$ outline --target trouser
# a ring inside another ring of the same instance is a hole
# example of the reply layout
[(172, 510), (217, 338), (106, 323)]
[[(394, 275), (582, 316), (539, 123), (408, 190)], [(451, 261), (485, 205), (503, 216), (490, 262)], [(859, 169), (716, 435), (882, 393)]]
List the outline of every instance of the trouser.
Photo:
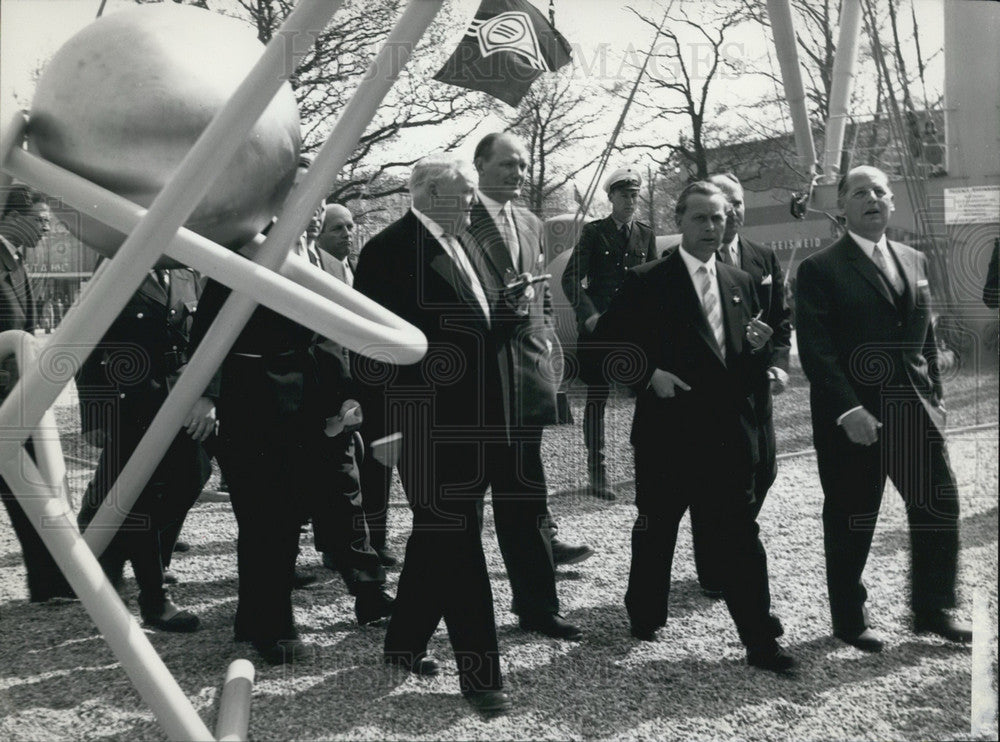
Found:
[(326, 441), (327, 456), (324, 475), (318, 479), (319, 490), (311, 498), (311, 509), (316, 550), (329, 556), (340, 571), (351, 594), (356, 595), (359, 591), (379, 586), (385, 583), (385, 573), (371, 544), (365, 513), (362, 507), (362, 494), (355, 457), (355, 443), (353, 434), (342, 433)]
[(476, 475), (476, 465), (486, 455), (479, 441), (431, 443), (429, 448), (421, 448), (421, 439), (404, 435), (404, 452), (399, 471), (413, 514), (413, 529), (408, 539), (393, 612), (385, 638), (386, 656), (399, 656), (410, 662), (426, 653), (428, 642), (441, 619), (445, 622), (457, 662), (460, 686), (463, 692), (499, 689), (502, 685), (492, 592), (481, 541), (483, 497), (486, 488), (485, 477)]
[[(387, 534), (387, 526), (388, 506), (392, 472), (392, 468), (385, 466), (374, 457), (369, 449), (364, 452), (359, 468), (362, 504), (369, 533), (371, 546), (377, 550), (385, 549)], [(366, 446), (370, 443), (366, 439)]]
[[(0, 498), (6, 508), (16, 535), (20, 544), (27, 573), (29, 601), (40, 602), (56, 596), (68, 597), (73, 594), (67, 581), (36, 530), (4, 479), (0, 476)], [(29, 455), (34, 455), (30, 439), (25, 445)]]
[(593, 478), (600, 475), (603, 471), (605, 464), (605, 415), (607, 403), (610, 395), (610, 386), (605, 384), (588, 384), (585, 402), (583, 425), (583, 434), (588, 456), (588, 474)]
[(675, 462), (679, 465), (671, 468), (659, 446), (636, 446), (635, 451), (636, 483), (638, 515), (632, 530), (632, 559), (625, 603), (632, 625), (643, 630), (663, 627), (667, 622), (672, 562), (679, 522), (688, 507), (710, 535), (709, 545), (728, 567), (721, 576), (723, 595), (742, 642), (748, 647), (774, 639), (773, 626), (769, 619), (770, 603), (766, 557), (756, 536), (750, 510), (752, 487), (750, 469), (735, 464), (730, 466), (697, 466), (695, 462)]
[(912, 559), (911, 580), (911, 606), (916, 615), (932, 613), (956, 605), (959, 514), (958, 492), (949, 461), (944, 439), (918, 400), (887, 400), (879, 416), (882, 423), (878, 443), (868, 447), (851, 443), (839, 427), (814, 427), (820, 477), (824, 492), (823, 524), (828, 587), (834, 631), (856, 634), (869, 624), (865, 607), (867, 593), (862, 577), (874, 533), (886, 478), (891, 479), (904, 500), (910, 533)]
[[(157, 468), (129, 511), (118, 531), (98, 559), (109, 578), (116, 586), (120, 584), (125, 561), (131, 561), (139, 591), (139, 605), (143, 616), (155, 616), (162, 612), (167, 595), (163, 585), (164, 541), (172, 551), (173, 543), (169, 534), (164, 539), (163, 532), (181, 521), (197, 499), (210, 473), (210, 464), (202, 446), (182, 431), (174, 439)], [(100, 456), (95, 474), (84, 495), (78, 519), (81, 532), (85, 530), (109, 494), (112, 486), (143, 435), (145, 428), (122, 424), (118, 430), (111, 432)]]

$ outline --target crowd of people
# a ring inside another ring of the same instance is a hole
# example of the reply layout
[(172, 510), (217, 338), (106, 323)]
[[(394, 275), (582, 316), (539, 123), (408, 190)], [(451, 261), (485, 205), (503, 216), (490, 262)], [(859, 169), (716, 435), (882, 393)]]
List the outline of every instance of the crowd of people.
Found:
[[(323, 565), (342, 574), (360, 625), (387, 618), (384, 661), (424, 677), (441, 671), (427, 644), (443, 618), (453, 648), (461, 692), (479, 712), (506, 711), (493, 595), (482, 544), (484, 496), (489, 489), (497, 534), (521, 630), (569, 641), (582, 641), (583, 631), (561, 615), (555, 569), (593, 556), (592, 547), (563, 539), (549, 503), (542, 443), (544, 427), (555, 424), (562, 367), (540, 219), (517, 203), (529, 160), (523, 143), (509, 133), (484, 136), (470, 164), (444, 154), (417, 162), (409, 177), (410, 209), (352, 254), (354, 216), (341, 204), (322, 205), (292, 252), (387, 308), (424, 332), (429, 348), (420, 363), (398, 366), (354, 353), (265, 308), (255, 311), (100, 561), (113, 585), (120, 586), (125, 562), (132, 562), (144, 624), (163, 631), (195, 631), (199, 618), (171, 601), (164, 579), (184, 519), (209, 476), (212, 455), (223, 471), (238, 526), (238, 596), (234, 639), (250, 643), (269, 664), (295, 662), (306, 654), (292, 611), (300, 533), (309, 520)], [(756, 520), (777, 472), (772, 404), (787, 385), (792, 328), (781, 267), (773, 250), (743, 237), (744, 189), (731, 172), (690, 183), (675, 199), (680, 245), (658, 255), (652, 230), (634, 217), (642, 177), (632, 168), (619, 168), (604, 183), (612, 214), (585, 225), (561, 281), (578, 319), (581, 378), (587, 386), (583, 430), (590, 494), (607, 501), (618, 497), (605, 466), (604, 408), (614, 386), (628, 386), (634, 394), (635, 523), (624, 604), (635, 640), (656, 642), (668, 619), (672, 561), (681, 517), (690, 510), (697, 577), (705, 594), (725, 601), (751, 666), (779, 673), (793, 672), (797, 661), (778, 642), (785, 629), (771, 606), (767, 558)], [(894, 206), (888, 177), (873, 167), (857, 167), (844, 174), (837, 193), (846, 233), (798, 266), (796, 331), (802, 366), (810, 381), (813, 427), (824, 500), (823, 528), (833, 635), (862, 651), (877, 652), (884, 646), (866, 612), (864, 570), (886, 479), (890, 477), (906, 503), (912, 544), (913, 629), (970, 642), (971, 628), (955, 617), (959, 500), (944, 441), (943, 400), (924, 255), (884, 236)], [(184, 268), (152, 270), (78, 375), (83, 436), (102, 452), (78, 516), (85, 529), (231, 291)], [(32, 329), (38, 321), (20, 257), (47, 229), (45, 199), (20, 185), (9, 193), (0, 224), (0, 329)], [(32, 602), (73, 595), (5, 483), (1, 490), (24, 554)], [(395, 468), (414, 516), (394, 599), (385, 590), (386, 570), (399, 562), (386, 543), (389, 484)], [(610, 353), (627, 354), (628, 364), (607, 364)], [(17, 371), (4, 367), (8, 389)]]

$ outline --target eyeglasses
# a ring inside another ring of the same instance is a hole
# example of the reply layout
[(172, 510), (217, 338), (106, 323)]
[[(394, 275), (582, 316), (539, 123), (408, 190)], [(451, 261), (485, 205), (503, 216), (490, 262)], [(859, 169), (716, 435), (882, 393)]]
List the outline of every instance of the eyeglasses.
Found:
[(853, 200), (863, 200), (868, 198), (869, 194), (872, 194), (876, 200), (886, 197), (892, 197), (892, 193), (880, 186), (872, 186), (870, 187), (857, 189), (849, 194), (849, 198)]

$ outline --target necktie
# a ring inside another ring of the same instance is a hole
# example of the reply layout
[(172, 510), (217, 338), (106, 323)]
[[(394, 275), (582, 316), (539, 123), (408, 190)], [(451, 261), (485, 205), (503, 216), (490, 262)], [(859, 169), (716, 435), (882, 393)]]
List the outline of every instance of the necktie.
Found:
[(707, 266), (703, 265), (696, 272), (701, 300), (705, 314), (723, 358), (726, 356), (724, 331), (721, 308), (712, 283), (712, 277), (709, 272)]
[(897, 293), (901, 294), (903, 291), (903, 287), (901, 279), (895, 271), (890, 271), (884, 254), (880, 245), (876, 243), (873, 253), (873, 260), (883, 275)]
[(718, 261), (727, 264), (731, 264), (731, 257), (729, 253), (728, 246), (722, 246), (717, 250), (716, 257)]
[(318, 254), (316, 252), (315, 246), (311, 244), (306, 244), (306, 250), (309, 261), (316, 267), (320, 267), (320, 262)]
[(342, 261), (344, 268), (344, 275), (345, 281), (347, 285), (353, 287), (353, 274), (348, 261), (346, 258)]
[(162, 288), (169, 294), (170, 279), (168, 271), (164, 269), (156, 269), (155, 272), (157, 279)]
[(512, 264), (516, 273), (520, 270), (519, 245), (517, 240), (516, 231), (511, 221), (511, 216), (506, 205), (498, 212), (497, 226), (511, 256)]
[(624, 242), (627, 243), (629, 239), (630, 232), (628, 223), (623, 223), (619, 230)]

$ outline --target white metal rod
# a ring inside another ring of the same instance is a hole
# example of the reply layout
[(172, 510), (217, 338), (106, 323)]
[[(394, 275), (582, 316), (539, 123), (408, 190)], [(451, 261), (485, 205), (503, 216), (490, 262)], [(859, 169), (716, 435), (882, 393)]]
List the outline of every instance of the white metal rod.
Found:
[[(384, 358), (400, 365), (419, 361), (426, 349), (426, 342), (419, 330), (373, 301), (293, 253), (288, 254), (277, 275), (206, 238), (182, 227), (166, 247), (164, 254), (240, 292), (250, 294), (261, 304), (357, 352), (376, 346)], [(33, 183), (40, 190), (126, 234), (138, 224), (146, 212), (144, 208), (56, 165), (23, 150), (13, 150), (5, 165), (20, 180)], [(292, 284), (305, 286), (320, 296), (305, 294)], [(349, 312), (333, 307), (320, 297), (332, 300)]]
[(242, 742), (247, 739), (250, 713), (250, 703), (255, 673), (253, 665), (247, 659), (236, 659), (229, 665), (220, 701), (215, 733), (218, 742)]
[(815, 171), (815, 148), (806, 105), (806, 99), (797, 50), (793, 18), (788, 0), (767, 0), (768, 15), (771, 21), (773, 40), (775, 46), (793, 126), (794, 136), (801, 166), (811, 178)]
[[(214, 739), (106, 577), (96, 558), (84, 544), (62, 486), (63, 478), (56, 465), (63, 460), (58, 438), (32, 433), (36, 454), (50, 461), (45, 467), (53, 478), (46, 478), (22, 447), (16, 457), (0, 463), (0, 473), (11, 489), (32, 525), (108, 643), (119, 661), (169, 737), (175, 740)], [(0, 359), (14, 353), (19, 354), (19, 363), (30, 355), (34, 339), (19, 331), (0, 332)]]
[[(291, 245), (305, 229), (309, 219), (372, 119), (380, 103), (394, 83), (417, 42), (440, 8), (444, 0), (410, 0), (388, 39), (377, 55), (305, 177), (293, 190), (283, 212), (260, 248), (255, 261), (274, 270), (283, 263)], [(83, 536), (96, 554), (102, 552), (152, 474), (196, 400), (200, 397), (258, 304), (252, 296), (233, 292), (228, 298), (166, 401), (159, 411)]]
[[(293, 11), (230, 100), (214, 117), (177, 168), (174, 175), (154, 200), (145, 217), (129, 235), (112, 260), (109, 268), (94, 282), (99, 284), (76, 309), (65, 316), (49, 341), (63, 348), (68, 361), (78, 368), (110, 326), (160, 256), (163, 248), (195, 209), (246, 138), (247, 134), (291, 72), (288, 59), (295, 56), (293, 40), (306, 32), (321, 30), (342, 0), (303, 0)], [(18, 386), (24, 385), (24, 395), (11, 394), (0, 407), (0, 430), (6, 430), (22, 420), (33, 426), (57, 398), (66, 382), (56, 383), (34, 367), (29, 367)], [(8, 459), (23, 441), (23, 437), (18, 441), (7, 441), (0, 449), (0, 461)], [(0, 152), (0, 157), (6, 159), (8, 152)]]
[(849, 105), (857, 69), (858, 54), (862, 20), (861, 0), (843, 0), (840, 12), (840, 26), (833, 68), (823, 165), (825, 182), (836, 182), (840, 174), (841, 156), (849, 111)]

